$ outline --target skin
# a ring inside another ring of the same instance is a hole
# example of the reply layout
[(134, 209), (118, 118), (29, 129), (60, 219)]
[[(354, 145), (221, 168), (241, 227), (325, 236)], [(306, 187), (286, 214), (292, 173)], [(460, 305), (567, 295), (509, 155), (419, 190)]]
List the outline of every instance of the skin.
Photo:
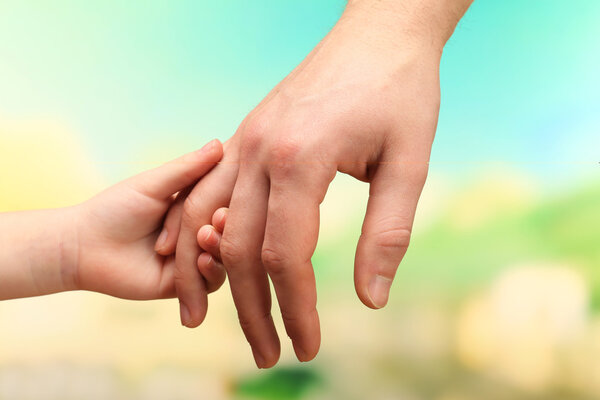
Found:
[(258, 367), (267, 368), (276, 364), (280, 353), (280, 342), (272, 320), (269, 279), (274, 286), (286, 330), (299, 360), (308, 361), (315, 357), (321, 344), (315, 281), (311, 259), (317, 243), (319, 224), (319, 206), (337, 172), (345, 173), (370, 184), (370, 196), (355, 259), (355, 287), (360, 300), (368, 307), (376, 309), (386, 306), (393, 278), (409, 244), (416, 206), (427, 175), (430, 152), (436, 129), (440, 103), (439, 68), (443, 47), (472, 0), (350, 0), (342, 17), (332, 30), (295, 70), (278, 85), (245, 119), (227, 145), (223, 162), (195, 187), (181, 206), (168, 217), (167, 225), (182, 226), (179, 235), (173, 235), (167, 247), (177, 249), (175, 276), (177, 294), (180, 300), (182, 323), (189, 327), (199, 326), (206, 313), (206, 282), (195, 265), (198, 255), (196, 236), (201, 226), (211, 223), (212, 211), (230, 204), (228, 219), (220, 244), (220, 252), (230, 283), (241, 326), (250, 344)]
[[(0, 300), (37, 296), (72, 290), (85, 290), (94, 291), (126, 299), (143, 300), (170, 298), (175, 296), (174, 272), (176, 259), (157, 254), (154, 247), (161, 249), (168, 234), (156, 245), (167, 212), (173, 203), (175, 195), (196, 182), (216, 165), (223, 155), (222, 145), (214, 140), (202, 149), (113, 186), (85, 203), (72, 207), (60, 209), (0, 214), (0, 254)], [(216, 251), (211, 255), (203, 253), (196, 263), (197, 270), (207, 277), (207, 291), (211, 292), (219, 288), (225, 280), (225, 274)], [(219, 236), (222, 231), (223, 223), (217, 224)], [(213, 249), (202, 240), (197, 244)]]

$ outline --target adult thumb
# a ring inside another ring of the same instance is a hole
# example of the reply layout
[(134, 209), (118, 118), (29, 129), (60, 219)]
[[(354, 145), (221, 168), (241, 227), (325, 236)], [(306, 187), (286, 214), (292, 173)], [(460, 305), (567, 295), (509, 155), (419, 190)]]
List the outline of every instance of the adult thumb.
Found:
[(376, 309), (382, 308), (387, 304), (390, 290), (396, 271), (406, 252), (410, 241), (412, 227), (417, 205), (428, 172), (428, 157), (412, 157), (404, 159), (398, 157), (379, 163), (370, 182), (370, 192), (367, 210), (356, 252), (355, 263), (355, 285), (358, 296), (366, 306)]

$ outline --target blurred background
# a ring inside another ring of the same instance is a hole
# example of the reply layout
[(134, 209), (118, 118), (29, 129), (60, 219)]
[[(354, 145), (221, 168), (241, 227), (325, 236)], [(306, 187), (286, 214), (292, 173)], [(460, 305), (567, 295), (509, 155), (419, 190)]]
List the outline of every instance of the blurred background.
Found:
[[(128, 302), (90, 293), (72, 293), (0, 303), (0, 400), (71, 399), (424, 399), (445, 400), (596, 399), (600, 397), (600, 157), (600, 24), (600, 3), (596, 0), (559, 1), (545, 0), (476, 1), (447, 46), (442, 63), (442, 107), (429, 180), (422, 197), (411, 248), (399, 270), (388, 308), (377, 312), (365, 309), (355, 296), (352, 277), (353, 257), (367, 198), (368, 186), (343, 176), (337, 177), (323, 206), (320, 243), (315, 258), (323, 336), (321, 353), (313, 363), (298, 364), (285, 337), (280, 365), (271, 371), (258, 371), (241, 332), (227, 286), (210, 298), (209, 316), (201, 328), (191, 331), (179, 325), (177, 301)], [(324, 36), (343, 11), (343, 0), (170, 1), (135, 1), (1, 0), (0, 5), (0, 211), (66, 206), (80, 202), (108, 185), (203, 145), (212, 138), (228, 139), (244, 117)]]

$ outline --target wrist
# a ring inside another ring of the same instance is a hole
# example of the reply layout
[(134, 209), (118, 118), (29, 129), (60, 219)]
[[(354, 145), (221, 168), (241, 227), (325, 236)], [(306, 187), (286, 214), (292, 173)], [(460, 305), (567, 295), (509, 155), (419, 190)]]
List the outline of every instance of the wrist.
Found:
[(473, 1), (474, 0), (348, 0), (346, 9), (341, 20), (354, 21), (362, 25), (372, 25), (378, 27), (381, 33), (387, 35), (390, 40), (394, 40), (404, 46), (411, 44), (424, 48), (428, 48), (440, 53), (453, 32), (456, 26)]
[(51, 210), (29, 211), (0, 214), (0, 224), (3, 228), (0, 232), (0, 247), (4, 250), (0, 259), (0, 300), (38, 296), (77, 289), (75, 275), (78, 250), (74, 222), (75, 212), (71, 209), (55, 209)]
[(61, 291), (69, 291), (80, 290), (79, 278), (79, 257), (80, 251), (79, 232), (80, 208), (77, 206), (59, 209), (60, 216), (60, 220), (56, 222), (59, 227), (56, 246), (57, 252), (57, 268), (58, 280), (62, 286)]

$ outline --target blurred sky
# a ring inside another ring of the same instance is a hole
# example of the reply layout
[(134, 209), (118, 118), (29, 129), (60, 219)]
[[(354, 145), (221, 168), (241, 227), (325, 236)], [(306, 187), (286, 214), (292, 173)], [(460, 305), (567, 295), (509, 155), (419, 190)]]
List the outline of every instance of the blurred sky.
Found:
[[(123, 176), (122, 163), (146, 161), (149, 153), (160, 159), (199, 146), (214, 136), (224, 140), (231, 136), (242, 119), (309, 51), (323, 37), (342, 12), (345, 2), (341, 0), (184, 1), (98, 2), (30, 0), (32, 1), (0, 1), (0, 118), (53, 121), (80, 135), (92, 160), (111, 181)], [(438, 134), (432, 158), (432, 168), (460, 176), (476, 173), (487, 164), (501, 162), (543, 178), (571, 180), (597, 170), (600, 118), (600, 48), (600, 2), (594, 0), (563, 1), (559, 0), (477, 0), (461, 24), (445, 51), (442, 68), (442, 107)]]

